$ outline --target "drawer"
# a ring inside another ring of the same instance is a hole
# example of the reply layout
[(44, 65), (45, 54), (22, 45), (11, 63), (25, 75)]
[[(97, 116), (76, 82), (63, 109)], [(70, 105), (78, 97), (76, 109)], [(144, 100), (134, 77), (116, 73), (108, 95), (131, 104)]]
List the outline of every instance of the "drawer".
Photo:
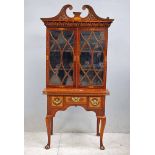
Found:
[(94, 108), (100, 108), (101, 107), (102, 99), (101, 97), (89, 97), (89, 107)]
[(80, 104), (86, 104), (87, 102), (87, 97), (79, 97), (75, 96), (71, 96), (69, 97), (65, 97), (65, 102), (71, 104), (75, 104), (73, 103)]
[(51, 106), (58, 107), (62, 107), (63, 105), (63, 96), (49, 96), (49, 104), (50, 102)]

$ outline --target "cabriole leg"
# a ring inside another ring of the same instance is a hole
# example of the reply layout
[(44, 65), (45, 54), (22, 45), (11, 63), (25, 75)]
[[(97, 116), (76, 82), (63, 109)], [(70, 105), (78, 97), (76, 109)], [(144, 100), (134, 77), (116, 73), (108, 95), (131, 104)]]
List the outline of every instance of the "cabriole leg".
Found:
[(47, 115), (45, 119), (46, 123), (47, 131), (48, 138), (48, 142), (46, 146), (45, 145), (45, 149), (49, 149), (50, 148), (51, 138), (51, 117)]
[(102, 150), (106, 149), (105, 148), (103, 144), (103, 135), (105, 127), (106, 121), (106, 117), (104, 116), (99, 116), (98, 119), (99, 117), (101, 121), (100, 134), (100, 149)]
[(97, 118), (97, 134), (95, 135), (100, 136), (99, 129), (100, 122), (100, 118)]
[(51, 117), (51, 135), (53, 135), (53, 117)]

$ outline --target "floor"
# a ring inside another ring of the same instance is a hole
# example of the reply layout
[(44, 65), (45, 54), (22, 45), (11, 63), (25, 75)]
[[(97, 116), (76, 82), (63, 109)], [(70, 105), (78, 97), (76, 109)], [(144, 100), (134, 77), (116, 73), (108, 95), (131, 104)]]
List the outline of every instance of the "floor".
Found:
[(130, 149), (129, 142), (129, 134), (111, 133), (105, 133), (104, 136), (104, 145), (106, 149), (104, 150), (100, 150), (99, 147), (99, 137), (94, 134), (96, 133), (56, 133), (52, 136), (51, 149), (47, 150), (44, 149), (44, 147), (47, 142), (47, 136), (45, 132), (40, 132), (34, 133), (30, 132), (26, 132), (25, 135), (25, 146), (24, 155), (129, 155), (129, 147)]

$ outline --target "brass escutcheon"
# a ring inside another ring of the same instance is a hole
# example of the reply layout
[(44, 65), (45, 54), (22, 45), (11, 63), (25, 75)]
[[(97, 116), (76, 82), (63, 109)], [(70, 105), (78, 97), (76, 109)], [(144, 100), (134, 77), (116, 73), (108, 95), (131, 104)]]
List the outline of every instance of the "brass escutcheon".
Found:
[(90, 101), (93, 106), (97, 106), (99, 103), (99, 102), (97, 98), (91, 98)]
[(72, 97), (72, 101), (75, 102), (79, 102), (80, 101), (80, 97)]
[(54, 98), (53, 103), (53, 104), (58, 105), (62, 103), (62, 99), (60, 98)]

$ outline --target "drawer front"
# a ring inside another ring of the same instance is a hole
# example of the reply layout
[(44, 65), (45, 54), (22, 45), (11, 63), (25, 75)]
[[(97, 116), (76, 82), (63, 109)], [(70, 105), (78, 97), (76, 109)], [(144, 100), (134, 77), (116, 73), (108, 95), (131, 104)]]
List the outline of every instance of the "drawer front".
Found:
[(86, 104), (87, 102), (87, 97), (81, 97), (73, 96), (71, 97), (65, 97), (65, 102), (71, 104), (76, 104), (74, 103), (79, 104)]
[(63, 105), (63, 96), (50, 96), (49, 99), (49, 103), (50, 101), (51, 106), (58, 107), (62, 107)]
[(101, 107), (102, 99), (101, 97), (89, 97), (89, 107), (92, 108), (100, 108)]

